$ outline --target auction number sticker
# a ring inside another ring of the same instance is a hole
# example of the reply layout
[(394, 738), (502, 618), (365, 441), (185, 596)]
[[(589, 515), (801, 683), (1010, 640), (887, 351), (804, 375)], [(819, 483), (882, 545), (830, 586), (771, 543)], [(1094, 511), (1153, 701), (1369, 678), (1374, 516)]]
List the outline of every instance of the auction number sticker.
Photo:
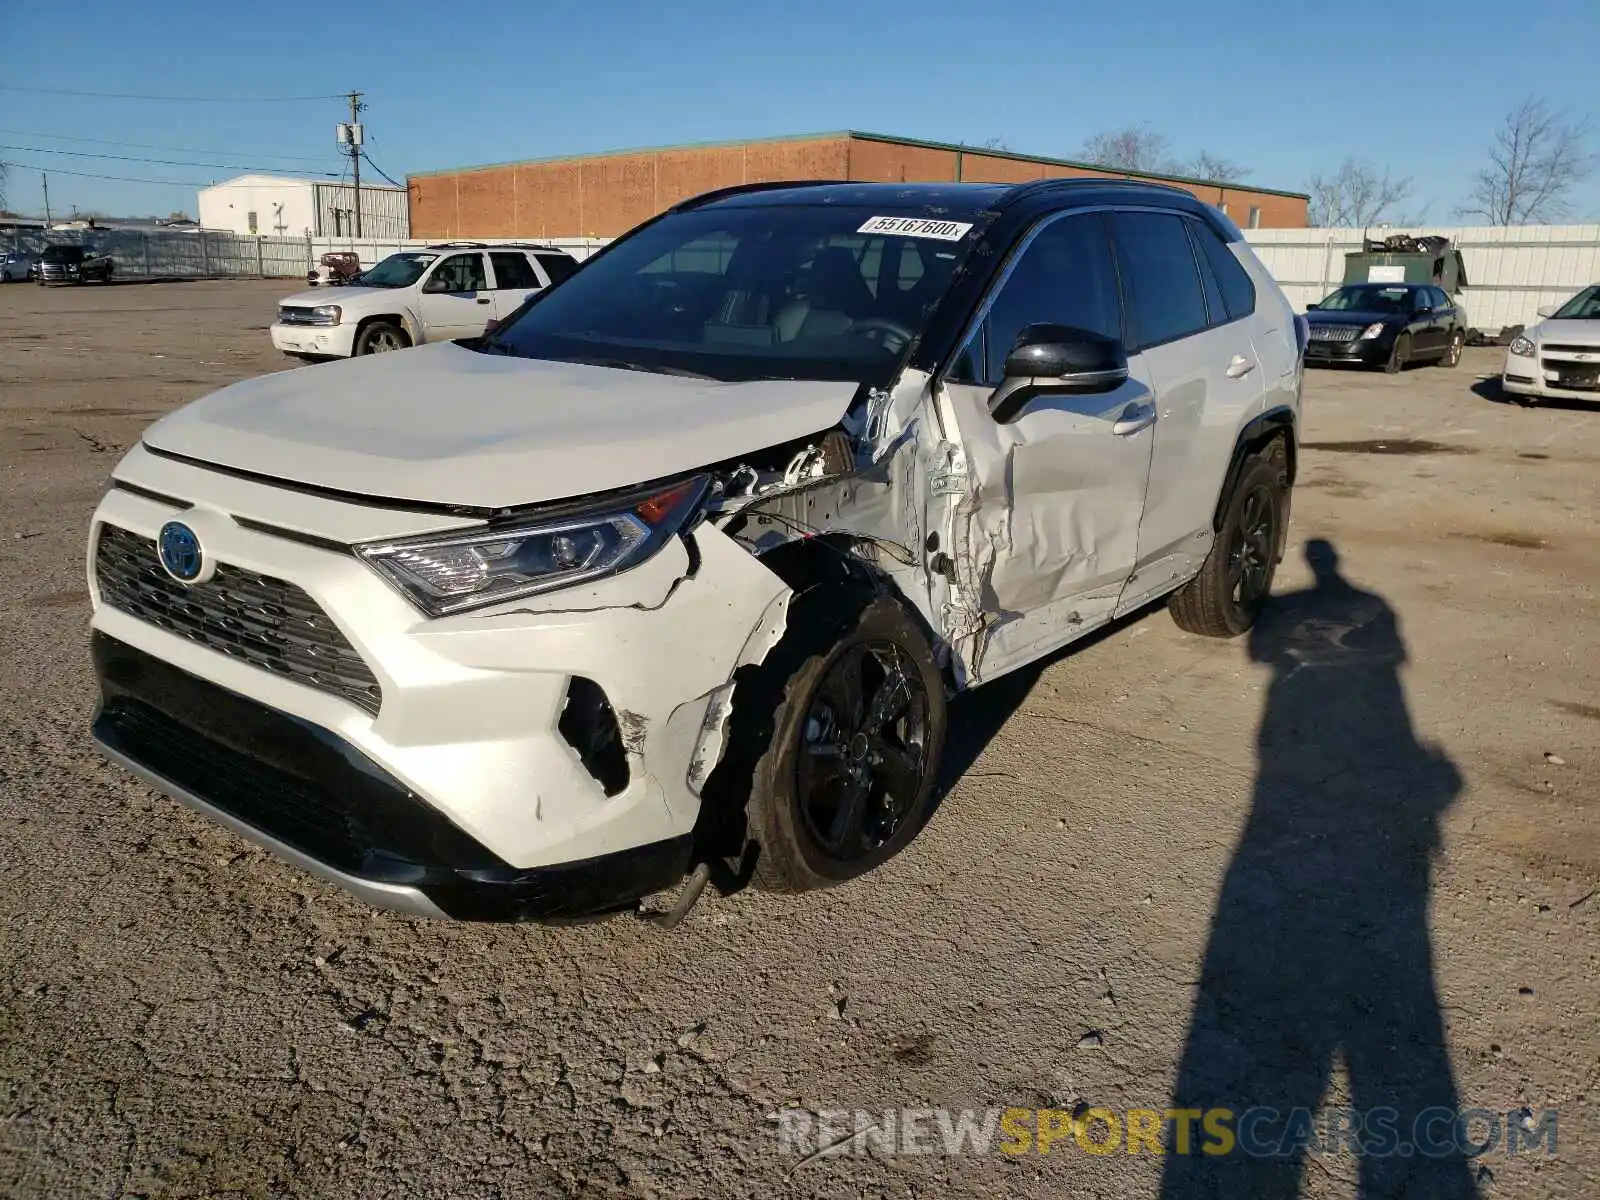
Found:
[(856, 232), (864, 234), (879, 234), (926, 238), (949, 241), (958, 241), (973, 228), (972, 223), (967, 223), (933, 219), (886, 216), (874, 216), (866, 221)]

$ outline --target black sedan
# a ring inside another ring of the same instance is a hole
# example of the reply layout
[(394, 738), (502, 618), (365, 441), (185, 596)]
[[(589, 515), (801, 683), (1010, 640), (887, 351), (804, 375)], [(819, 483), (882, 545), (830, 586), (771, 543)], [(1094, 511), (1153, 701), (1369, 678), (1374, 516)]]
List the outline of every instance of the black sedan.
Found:
[(1309, 341), (1306, 352), (1307, 363), (1352, 363), (1384, 367), (1388, 373), (1398, 373), (1410, 362), (1435, 361), (1452, 368), (1459, 363), (1469, 328), (1465, 311), (1438, 287), (1421, 284), (1364, 283), (1344, 286), (1318, 304), (1308, 306)]

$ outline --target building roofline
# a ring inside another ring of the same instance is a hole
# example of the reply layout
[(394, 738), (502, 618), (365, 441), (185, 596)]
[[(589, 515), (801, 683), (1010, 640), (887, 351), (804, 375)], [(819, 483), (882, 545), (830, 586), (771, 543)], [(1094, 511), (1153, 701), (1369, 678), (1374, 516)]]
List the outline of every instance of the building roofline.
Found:
[(457, 175), (509, 168), (687, 150), (731, 149), (743, 146), (840, 139), (850, 139), (978, 155), (1049, 166), (1055, 166), (1102, 172), (1108, 177), (1216, 188), (1309, 201), (1308, 194), (1238, 182), (1217, 181), (1184, 176), (1119, 170), (1088, 162), (968, 145), (846, 129), (829, 131), (728, 140), (705, 141), (625, 148), (588, 153), (566, 154), (406, 173), (407, 182), (447, 175)]

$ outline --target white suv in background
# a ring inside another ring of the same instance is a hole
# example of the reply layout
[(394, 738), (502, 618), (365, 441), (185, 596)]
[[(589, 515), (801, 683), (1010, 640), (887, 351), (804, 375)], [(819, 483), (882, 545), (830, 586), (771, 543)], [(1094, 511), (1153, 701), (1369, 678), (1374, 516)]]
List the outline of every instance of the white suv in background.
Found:
[(509, 317), (529, 296), (566, 278), (577, 269), (578, 262), (559, 248), (533, 245), (488, 245), (481, 243), (447, 243), (390, 255), (344, 288), (299, 292), (280, 301), (277, 321), (270, 327), (273, 346), (295, 358), (310, 359), (349, 357), (402, 349), (418, 344), (481, 336), (490, 321)]
[(1306, 329), (1231, 221), (1183, 190), (1121, 181), (1053, 180), (1022, 184), (749, 184), (685, 202), (607, 246), (562, 286), (538, 294), (490, 335), (321, 370), (279, 372), (237, 383), (162, 419), (119, 462), (89, 530), (93, 641), (103, 699), (93, 733), (108, 754), (154, 786), (375, 904), (454, 918), (565, 918), (614, 910), (691, 876), (673, 920), (716, 872), (778, 891), (819, 887), (869, 871), (907, 845), (930, 814), (952, 694), (1004, 676), (1161, 597), (1184, 630), (1227, 638), (1247, 631), (1267, 598), (1290, 516)]

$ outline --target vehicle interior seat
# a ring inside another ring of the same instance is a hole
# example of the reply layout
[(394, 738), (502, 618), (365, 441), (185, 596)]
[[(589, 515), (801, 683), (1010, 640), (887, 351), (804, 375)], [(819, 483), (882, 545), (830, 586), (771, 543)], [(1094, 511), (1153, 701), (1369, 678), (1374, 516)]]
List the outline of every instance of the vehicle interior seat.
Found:
[(834, 336), (846, 332), (854, 321), (871, 314), (875, 305), (875, 298), (862, 276), (854, 255), (845, 247), (824, 247), (818, 251), (797, 287), (793, 298), (779, 308), (773, 319), (779, 342), (787, 342), (802, 338)]

